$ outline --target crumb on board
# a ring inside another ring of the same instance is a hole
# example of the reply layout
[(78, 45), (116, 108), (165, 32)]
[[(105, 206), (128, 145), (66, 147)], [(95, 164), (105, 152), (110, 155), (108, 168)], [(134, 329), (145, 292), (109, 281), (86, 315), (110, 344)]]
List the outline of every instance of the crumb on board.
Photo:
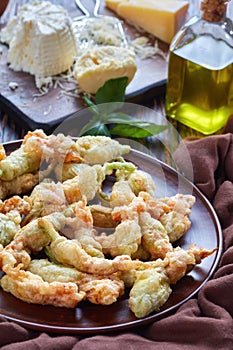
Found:
[(18, 88), (18, 83), (11, 81), (13, 82), (8, 83), (10, 84), (8, 85), (11, 90), (14, 91)]

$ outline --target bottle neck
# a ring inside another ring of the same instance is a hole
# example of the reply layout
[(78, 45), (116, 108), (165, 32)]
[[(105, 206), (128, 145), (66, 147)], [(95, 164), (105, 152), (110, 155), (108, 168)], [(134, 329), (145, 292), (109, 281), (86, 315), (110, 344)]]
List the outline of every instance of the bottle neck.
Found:
[(201, 4), (200, 7), (202, 19), (209, 22), (219, 22), (225, 19), (227, 9), (227, 5), (229, 1), (230, 0), (201, 0)]

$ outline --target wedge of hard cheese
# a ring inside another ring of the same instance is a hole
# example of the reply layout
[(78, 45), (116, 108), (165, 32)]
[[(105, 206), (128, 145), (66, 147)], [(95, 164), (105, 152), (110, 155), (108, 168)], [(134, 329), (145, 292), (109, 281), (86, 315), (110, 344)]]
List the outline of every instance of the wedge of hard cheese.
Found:
[(117, 8), (120, 3), (121, 2), (125, 2), (127, 1), (119, 0), (105, 0), (105, 5), (111, 10), (117, 12)]
[(117, 8), (120, 3), (124, 1), (122, 0), (105, 0), (105, 4), (107, 7), (113, 11), (117, 12)]
[(105, 0), (105, 5), (118, 14), (118, 15), (135, 25), (140, 27), (166, 43), (170, 43), (172, 39), (185, 21), (189, 5), (188, 1), (184, 0), (114, 0)]

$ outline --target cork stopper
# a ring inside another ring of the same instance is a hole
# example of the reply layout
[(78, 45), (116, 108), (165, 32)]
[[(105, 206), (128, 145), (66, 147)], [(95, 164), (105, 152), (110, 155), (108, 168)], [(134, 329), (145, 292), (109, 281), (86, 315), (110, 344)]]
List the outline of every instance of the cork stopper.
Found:
[(207, 21), (210, 22), (218, 22), (222, 20), (223, 19), (226, 12), (227, 4), (230, 1), (228, 0), (204, 0), (202, 1), (201, 2), (201, 7), (200, 7), (202, 14), (202, 18)]

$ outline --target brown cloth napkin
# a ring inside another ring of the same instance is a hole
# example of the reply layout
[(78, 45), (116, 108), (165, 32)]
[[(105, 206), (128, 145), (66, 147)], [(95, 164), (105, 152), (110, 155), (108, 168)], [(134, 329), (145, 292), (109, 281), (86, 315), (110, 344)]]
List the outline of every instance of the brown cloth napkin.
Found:
[[(190, 155), (194, 172), (194, 182), (212, 203), (219, 217), (223, 230), (224, 250), (217, 270), (214, 275), (199, 292), (196, 298), (191, 299), (185, 303), (172, 315), (161, 320), (155, 322), (140, 329), (115, 334), (95, 335), (88, 337), (84, 337), (69, 335), (55, 335), (28, 330), (3, 318), (0, 318), (0, 349), (5, 350), (21, 349), (40, 350), (38, 349), (49, 350), (69, 349), (80, 350), (110, 350), (128, 349), (163, 350), (175, 350), (179, 349), (186, 350), (203, 350), (210, 349), (233, 350), (233, 225), (233, 134), (228, 133), (220, 136), (211, 136), (199, 139), (188, 139), (184, 140)], [(186, 165), (182, 147), (179, 147), (175, 155), (175, 160), (177, 165), (184, 170)]]

